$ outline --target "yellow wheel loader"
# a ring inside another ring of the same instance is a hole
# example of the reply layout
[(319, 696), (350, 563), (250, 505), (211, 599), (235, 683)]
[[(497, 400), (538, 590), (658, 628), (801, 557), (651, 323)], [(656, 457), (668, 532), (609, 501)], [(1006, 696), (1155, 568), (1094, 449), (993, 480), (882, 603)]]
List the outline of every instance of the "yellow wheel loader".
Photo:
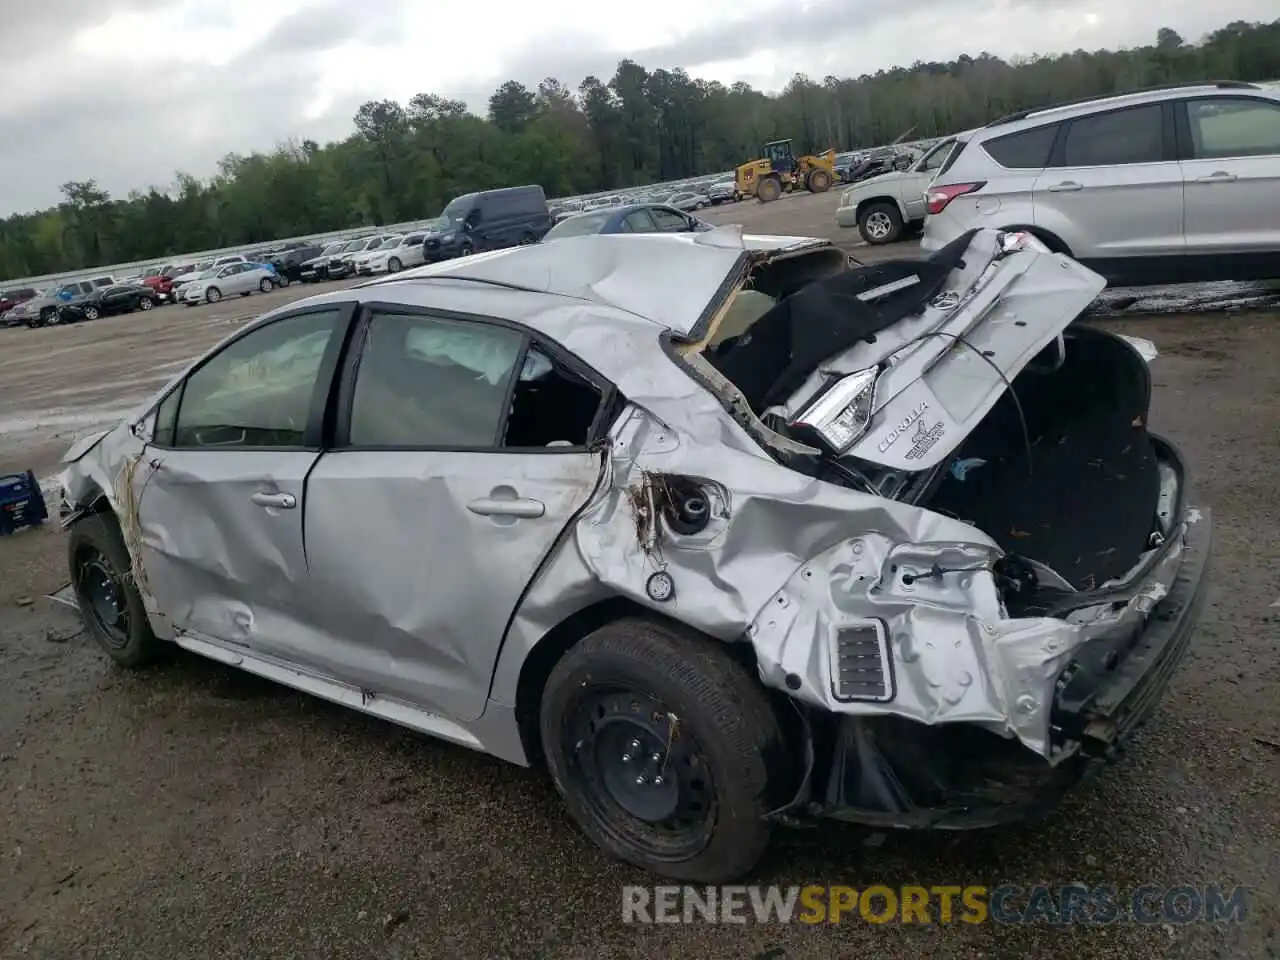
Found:
[(736, 170), (736, 191), (743, 197), (754, 195), (761, 202), (770, 202), (779, 198), (783, 193), (803, 189), (813, 193), (827, 192), (834, 180), (835, 150), (831, 149), (820, 155), (804, 155), (797, 158), (793, 153), (791, 139), (767, 142), (761, 151), (762, 157), (741, 165)]

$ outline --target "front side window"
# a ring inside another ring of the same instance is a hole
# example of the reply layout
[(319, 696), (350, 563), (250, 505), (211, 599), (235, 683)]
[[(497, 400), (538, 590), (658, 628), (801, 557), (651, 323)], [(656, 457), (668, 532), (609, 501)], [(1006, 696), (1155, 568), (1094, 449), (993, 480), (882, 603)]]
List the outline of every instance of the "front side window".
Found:
[(1107, 112), (1080, 118), (1070, 122), (1064, 147), (1063, 164), (1068, 167), (1108, 166), (1160, 162), (1164, 156), (1162, 106), (1158, 103)]
[(502, 326), (391, 313), (371, 317), (356, 376), (350, 414), (349, 441), (352, 446), (406, 449), (443, 448), (478, 450), (585, 446), (603, 396), (597, 388), (535, 347), (525, 350), (525, 335)]
[(1266, 101), (1237, 98), (1214, 98), (1190, 101), (1187, 105), (1193, 159), (1218, 159), (1280, 155), (1280, 105)]
[[(330, 309), (280, 319), (238, 338), (194, 371), (182, 388), (173, 428), (172, 445), (180, 448), (301, 447), (324, 355), (339, 323), (340, 310)], [(163, 404), (158, 431), (163, 430)]]

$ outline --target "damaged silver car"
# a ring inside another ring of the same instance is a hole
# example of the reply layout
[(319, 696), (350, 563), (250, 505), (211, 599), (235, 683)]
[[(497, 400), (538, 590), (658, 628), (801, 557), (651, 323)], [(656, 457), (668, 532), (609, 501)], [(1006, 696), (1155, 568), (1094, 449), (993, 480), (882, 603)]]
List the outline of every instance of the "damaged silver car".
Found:
[(137, 665), (171, 645), (521, 765), (545, 762), (574, 820), (607, 852), (672, 878), (721, 883), (751, 871), (776, 825), (829, 817), (885, 828), (974, 828), (1037, 815), (1114, 754), (1151, 710), (1186, 651), (1206, 583), (1210, 513), (1192, 499), (1185, 462), (1171, 443), (1147, 431), (1152, 345), (1071, 324), (1104, 285), (1097, 275), (1021, 233), (973, 231), (927, 259), (857, 266), (825, 240), (746, 236), (726, 226), (697, 235), (589, 236), (445, 262), (289, 305), (234, 333), (109, 433), (78, 442), (64, 459), (63, 508), (74, 592), (90, 632), (119, 665)]

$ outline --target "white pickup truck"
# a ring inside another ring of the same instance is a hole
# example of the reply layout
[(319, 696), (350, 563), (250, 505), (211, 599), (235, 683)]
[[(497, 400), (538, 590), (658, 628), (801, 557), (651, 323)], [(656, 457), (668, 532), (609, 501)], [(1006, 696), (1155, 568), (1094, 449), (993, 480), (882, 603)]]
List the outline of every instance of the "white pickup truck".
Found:
[(955, 143), (955, 137), (938, 142), (906, 169), (887, 172), (850, 185), (843, 190), (836, 216), (837, 225), (844, 228), (857, 228), (865, 241), (874, 246), (898, 241), (909, 227), (919, 227), (926, 215), (925, 193), (929, 184), (945, 162)]

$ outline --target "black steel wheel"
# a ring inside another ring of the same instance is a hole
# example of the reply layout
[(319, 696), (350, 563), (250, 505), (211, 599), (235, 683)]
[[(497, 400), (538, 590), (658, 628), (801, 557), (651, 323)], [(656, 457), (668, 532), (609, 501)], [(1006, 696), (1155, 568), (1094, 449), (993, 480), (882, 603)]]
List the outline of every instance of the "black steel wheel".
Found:
[(71, 582), (86, 631), (116, 663), (128, 667), (140, 666), (154, 658), (160, 643), (151, 631), (141, 596), (135, 586), (128, 551), (113, 515), (100, 513), (85, 516), (75, 522), (70, 529), (68, 551)]
[(777, 803), (779, 772), (787, 770), (781, 733), (763, 688), (714, 640), (661, 623), (627, 619), (600, 628), (566, 653), (546, 681), (541, 708), (541, 735), (548, 766), (572, 816), (588, 836), (612, 855), (667, 877), (710, 883), (728, 882), (751, 870), (767, 846), (770, 830), (764, 814)]

